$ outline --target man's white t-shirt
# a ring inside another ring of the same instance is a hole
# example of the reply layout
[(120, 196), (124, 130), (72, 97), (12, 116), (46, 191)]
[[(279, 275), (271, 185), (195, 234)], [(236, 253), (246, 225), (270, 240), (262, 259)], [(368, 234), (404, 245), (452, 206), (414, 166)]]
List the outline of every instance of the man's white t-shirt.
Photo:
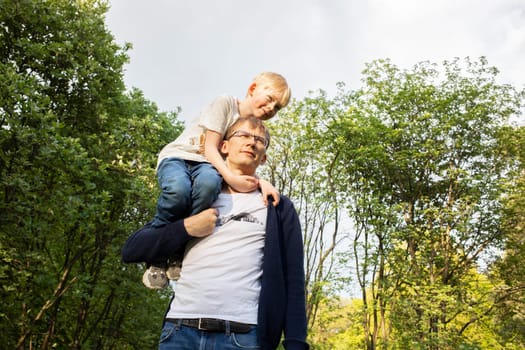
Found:
[(166, 318), (215, 318), (257, 325), (257, 315), (264, 244), (267, 210), (263, 203), (261, 193), (257, 191), (251, 193), (221, 194), (213, 206), (219, 210), (218, 225), (213, 234), (201, 239), (196, 239), (188, 243), (183, 261), (180, 279), (176, 282), (175, 295)]
[(177, 139), (165, 146), (160, 152), (158, 158), (158, 165), (164, 158), (178, 158), (191, 161), (202, 162), (208, 162), (204, 155), (204, 143), (206, 130), (214, 131), (224, 136), (229, 127), (239, 118), (238, 101), (235, 97), (226, 95), (218, 97), (202, 111), (200, 116), (184, 129)]

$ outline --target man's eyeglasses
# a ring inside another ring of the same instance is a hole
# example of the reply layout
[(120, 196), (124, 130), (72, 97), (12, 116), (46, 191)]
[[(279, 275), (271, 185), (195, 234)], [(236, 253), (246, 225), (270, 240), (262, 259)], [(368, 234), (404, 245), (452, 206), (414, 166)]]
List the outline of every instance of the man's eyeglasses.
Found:
[(227, 138), (229, 139), (232, 137), (238, 137), (245, 140), (251, 138), (253, 138), (256, 144), (257, 144), (264, 147), (265, 149), (268, 145), (268, 141), (267, 138), (258, 135), (252, 134), (246, 131), (242, 130), (238, 130), (234, 132)]

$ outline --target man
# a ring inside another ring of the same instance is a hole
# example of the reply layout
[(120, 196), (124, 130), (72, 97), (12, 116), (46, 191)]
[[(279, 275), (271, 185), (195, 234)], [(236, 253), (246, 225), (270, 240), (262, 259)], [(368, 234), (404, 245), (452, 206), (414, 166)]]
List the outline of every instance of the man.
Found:
[[(239, 193), (225, 183), (222, 192), (212, 208), (191, 217), (160, 227), (153, 227), (149, 224), (133, 234), (124, 245), (122, 252), (124, 262), (150, 262), (169, 257), (171, 253), (187, 243), (180, 278), (163, 326), (159, 349), (255, 349), (272, 350), (277, 348), (284, 331), (284, 345), (287, 350), (309, 349), (306, 340), (306, 322), (303, 247), (302, 236), (298, 216), (290, 200), (283, 196), (278, 206), (264, 206), (260, 192)], [(225, 158), (226, 164), (235, 174), (253, 176), (258, 166), (266, 161), (266, 149), (269, 143), (269, 134), (263, 123), (257, 118), (241, 118), (229, 128), (220, 149)]]

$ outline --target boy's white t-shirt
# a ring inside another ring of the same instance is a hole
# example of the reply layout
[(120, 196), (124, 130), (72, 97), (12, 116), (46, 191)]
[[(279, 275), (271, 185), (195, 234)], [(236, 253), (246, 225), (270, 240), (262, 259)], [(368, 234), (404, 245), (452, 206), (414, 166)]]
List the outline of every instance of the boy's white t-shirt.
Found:
[(257, 325), (257, 316), (259, 296), (267, 212), (267, 208), (264, 206), (260, 191), (250, 193), (221, 194), (213, 206), (218, 209), (219, 216), (218, 225), (212, 235), (189, 242), (184, 256), (180, 278), (176, 284), (174, 297), (166, 317), (171, 318), (215, 318)]
[(238, 105), (238, 101), (235, 97), (223, 95), (217, 98), (201, 112), (200, 116), (190, 123), (177, 138), (177, 139), (167, 145), (160, 151), (158, 159), (158, 165), (164, 158), (181, 158), (179, 159), (201, 162), (208, 162), (204, 156), (204, 143), (206, 130), (211, 130), (220, 134), (224, 137), (227, 130), (239, 117)]

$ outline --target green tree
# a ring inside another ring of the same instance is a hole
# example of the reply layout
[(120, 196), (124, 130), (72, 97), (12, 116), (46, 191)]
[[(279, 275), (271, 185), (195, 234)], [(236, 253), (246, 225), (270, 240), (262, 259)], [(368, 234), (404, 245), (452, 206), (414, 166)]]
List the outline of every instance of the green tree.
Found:
[(505, 156), (511, 161), (516, 163), (516, 168), (506, 185), (506, 193), (503, 198), (504, 206), (502, 229), (505, 234), (505, 240), (503, 246), (504, 253), (496, 260), (491, 269), (493, 278), (503, 282), (497, 291), (497, 297), (502, 301), (499, 305), (493, 320), (496, 329), (501, 337), (501, 342), (510, 350), (515, 343), (516, 348), (525, 348), (525, 267), (523, 263), (525, 256), (525, 167), (525, 127), (510, 127), (503, 131), (500, 137)]
[[(487, 252), (501, 242), (500, 217), (502, 183), (510, 165), (501, 155), (497, 146), (498, 134), (510, 116), (518, 115), (522, 97), (513, 87), (495, 83), (497, 69), (488, 66), (484, 57), (475, 62), (468, 59), (444, 62), (442, 66), (425, 62), (415, 65), (412, 71), (400, 70), (387, 60), (371, 62), (364, 71), (364, 87), (357, 91), (357, 101), (342, 118), (335, 118), (328, 129), (332, 153), (340, 152), (338, 173), (344, 173), (345, 181), (338, 183), (340, 193), (345, 194), (360, 237), (356, 242), (361, 259), (357, 261), (364, 305), (363, 317), (367, 349), (376, 349), (379, 343), (386, 348), (397, 345), (402, 348), (448, 349), (470, 344), (463, 334), (484, 312), (472, 307), (485, 308), (486, 304), (476, 302), (468, 286), (472, 281), (470, 272)], [(398, 338), (392, 343), (391, 333)], [(382, 330), (382, 340), (377, 338)], [(390, 316), (387, 324), (387, 309)]]
[(105, 1), (33, 0), (0, 0), (0, 7), (0, 222), (0, 272), (2, 304), (0, 311), (1, 326), (0, 343), (10, 349), (150, 348), (156, 340), (165, 303), (158, 302), (164, 297), (141, 289), (139, 266), (121, 266), (120, 247), (128, 235), (152, 215), (156, 188), (154, 179), (155, 155), (160, 147), (180, 132), (181, 125), (176, 122), (176, 114), (159, 113), (155, 105), (145, 99), (137, 89), (126, 94), (122, 77), (127, 47), (119, 47), (105, 27), (104, 20), (107, 5)]
[(267, 161), (261, 176), (270, 180), (280, 192), (293, 200), (300, 217), (304, 236), (307, 295), (307, 315), (311, 326), (315, 323), (319, 306), (325, 298), (342, 291), (347, 280), (337, 268), (337, 252), (345, 232), (341, 221), (343, 217), (338, 205), (339, 201), (335, 195), (334, 186), (337, 176), (334, 172), (334, 161), (338, 155), (324, 152), (322, 139), (327, 119), (341, 108), (341, 102), (329, 100), (324, 92), (320, 91), (317, 96), (311, 96), (301, 101), (295, 101), (274, 120), (270, 124), (272, 138)]
[(364, 342), (364, 337), (360, 321), (361, 317), (362, 303), (361, 299), (356, 299), (340, 300), (332, 298), (327, 298), (321, 303), (316, 323), (312, 326), (310, 330), (311, 348), (315, 350), (338, 350), (361, 349)]

